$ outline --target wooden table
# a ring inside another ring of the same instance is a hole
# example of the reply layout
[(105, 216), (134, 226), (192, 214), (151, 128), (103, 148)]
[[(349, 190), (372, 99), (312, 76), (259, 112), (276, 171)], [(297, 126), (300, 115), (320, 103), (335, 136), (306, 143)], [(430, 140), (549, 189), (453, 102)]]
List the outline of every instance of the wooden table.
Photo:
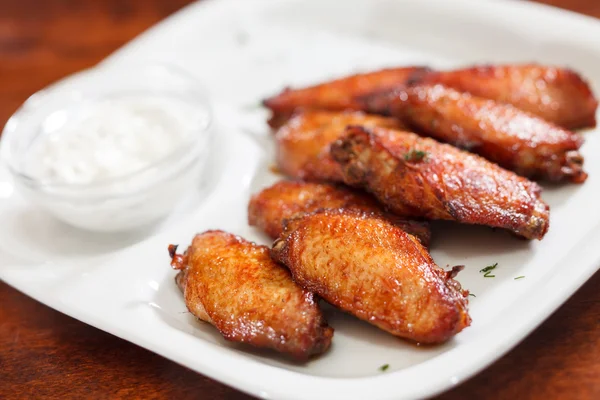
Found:
[[(29, 298), (5, 284), (0, 282), (0, 399), (63, 398), (165, 398), (248, 399), (246, 395), (202, 376), (150, 352), (68, 317)], [(189, 2), (188, 0), (0, 0), (0, 122), (4, 122), (29, 95), (61, 77), (96, 63), (136, 35)], [(600, 399), (600, 272), (519, 346), (477, 376), (439, 397), (443, 399)], [(600, 17), (600, 0), (544, 0), (545, 3)]]

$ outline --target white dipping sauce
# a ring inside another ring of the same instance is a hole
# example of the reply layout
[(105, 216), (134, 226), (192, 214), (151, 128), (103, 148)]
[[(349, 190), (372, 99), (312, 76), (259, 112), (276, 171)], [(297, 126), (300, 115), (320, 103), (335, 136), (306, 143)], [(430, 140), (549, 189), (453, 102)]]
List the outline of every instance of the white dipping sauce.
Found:
[(136, 96), (122, 98), (106, 99), (85, 104), (71, 116), (64, 111), (56, 112), (48, 117), (42, 127), (42, 131), (33, 144), (25, 161), (25, 170), (32, 176), (45, 182), (75, 184), (80, 184), (101, 182), (136, 172), (166, 157), (183, 144), (191, 133), (205, 122), (189, 104), (176, 98), (159, 98)]

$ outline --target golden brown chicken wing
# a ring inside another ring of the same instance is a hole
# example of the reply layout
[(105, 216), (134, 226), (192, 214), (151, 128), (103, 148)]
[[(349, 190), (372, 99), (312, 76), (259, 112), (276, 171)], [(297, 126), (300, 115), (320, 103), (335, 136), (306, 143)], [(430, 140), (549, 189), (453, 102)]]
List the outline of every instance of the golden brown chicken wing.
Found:
[(377, 201), (371, 195), (334, 184), (294, 181), (281, 181), (263, 190), (252, 197), (248, 207), (248, 223), (261, 229), (274, 239), (278, 238), (282, 233), (284, 221), (300, 215), (322, 209), (353, 209), (385, 215), (385, 217), (391, 219), (402, 229), (418, 238), (424, 246), (428, 246), (430, 239), (430, 231), (428, 222), (424, 222), (404, 220), (399, 217), (385, 213)]
[(208, 231), (194, 237), (192, 244), (183, 255), (175, 254), (176, 246), (169, 247), (173, 268), (180, 270), (176, 280), (184, 295), (186, 304), (190, 312), (198, 318), (215, 326), (227, 340), (250, 344), (254, 346), (273, 349), (300, 359), (305, 359), (314, 354), (324, 353), (330, 345), (333, 331), (327, 324), (312, 293), (297, 286), (286, 269), (272, 260), (267, 247), (260, 246), (223, 231)]
[(468, 92), (474, 95), (504, 103), (511, 104), (520, 109), (536, 115), (548, 121), (569, 129), (575, 129), (596, 126), (595, 118), (597, 102), (589, 86), (580, 75), (569, 69), (532, 64), (519, 65), (480, 66), (450, 71), (431, 72), (422, 77), (422, 83), (440, 83), (460, 91)]
[(421, 67), (399, 67), (358, 74), (327, 82), (314, 86), (298, 89), (286, 89), (282, 92), (262, 102), (265, 106), (272, 110), (274, 117), (270, 125), (275, 126), (298, 109), (317, 109), (334, 111), (351, 110), (359, 110), (361, 105), (356, 102), (356, 97), (375, 91), (392, 88), (404, 84), (408, 81), (417, 78), (428, 69)]
[(332, 158), (341, 164), (345, 183), (364, 188), (375, 195), (389, 209), (402, 215), (422, 216), (431, 219), (452, 220), (469, 224), (478, 224), (507, 229), (528, 239), (541, 239), (547, 231), (549, 222), (549, 207), (540, 199), (541, 189), (537, 184), (506, 170), (475, 155), (415, 134), (380, 128), (372, 128), (371, 132), (361, 127), (349, 127), (346, 134), (331, 146)]
[(577, 134), (566, 130), (507, 104), (502, 104), (456, 91), (441, 85), (419, 85), (388, 93), (382, 93), (364, 98), (366, 110), (400, 118), (418, 131), (437, 139), (476, 153), (494, 162), (523, 176), (554, 181), (568, 180), (572, 182), (580, 183), (585, 181), (587, 174), (582, 170), (583, 158), (578, 151), (583, 142), (583, 138)]
[(379, 126), (402, 129), (401, 123), (395, 119), (369, 115), (359, 112), (343, 112), (309, 111), (300, 113), (292, 118), (275, 133), (276, 146), (276, 161), (281, 172), (295, 178), (313, 180), (330, 180), (337, 181), (341, 180), (339, 166), (330, 159), (328, 146), (342, 134), (346, 126), (356, 124), (367, 126)]
[(273, 257), (288, 266), (296, 282), (307, 290), (313, 291), (332, 304), (394, 335), (424, 343), (436, 343), (445, 341), (469, 325), (467, 293), (461, 290), (459, 283), (452, 279), (456, 271), (445, 272), (435, 264), (426, 250), (415, 237), (406, 233), (388, 220), (375, 215), (354, 210), (323, 210), (287, 221), (283, 237), (274, 244)]

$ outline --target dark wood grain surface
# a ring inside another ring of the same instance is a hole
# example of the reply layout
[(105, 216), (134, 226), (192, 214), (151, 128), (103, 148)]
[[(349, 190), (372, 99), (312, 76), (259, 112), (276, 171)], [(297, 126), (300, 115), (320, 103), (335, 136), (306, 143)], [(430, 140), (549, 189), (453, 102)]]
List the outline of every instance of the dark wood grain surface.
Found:
[[(246, 395), (202, 376), (150, 352), (68, 317), (29, 298), (0, 281), (0, 399), (69, 398), (149, 398), (248, 399)], [(136, 35), (191, 1), (180, 0), (0, 0), (0, 120), (2, 124), (30, 94), (63, 76), (93, 65)], [(438, 398), (445, 399), (600, 399), (600, 273), (598, 273), (564, 305), (521, 344), (486, 370)], [(600, 0), (544, 0), (543, 2), (600, 18)]]

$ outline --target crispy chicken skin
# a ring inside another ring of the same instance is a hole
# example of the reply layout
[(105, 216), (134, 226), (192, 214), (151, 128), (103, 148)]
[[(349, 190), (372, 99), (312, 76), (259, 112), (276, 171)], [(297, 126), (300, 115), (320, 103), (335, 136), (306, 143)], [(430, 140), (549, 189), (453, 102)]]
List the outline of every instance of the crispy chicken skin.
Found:
[(432, 72), (423, 76), (421, 81), (425, 83), (440, 83), (460, 91), (468, 92), (474, 95), (504, 103), (511, 104), (520, 109), (536, 115), (548, 121), (568, 129), (575, 129), (596, 126), (595, 118), (597, 102), (589, 86), (580, 75), (569, 69), (533, 64), (523, 65), (487, 65), (449, 71)]
[(478, 154), (494, 162), (523, 176), (553, 181), (568, 181), (579, 183), (586, 181), (587, 175), (582, 169), (583, 158), (578, 151), (583, 142), (583, 137), (509, 105), (477, 97), (440, 85), (416, 85), (392, 92), (377, 94), (363, 98), (366, 110), (387, 115), (393, 115), (401, 119), (419, 132)]
[(446, 341), (470, 324), (467, 294), (453, 278), (456, 270), (445, 272), (434, 263), (427, 251), (416, 238), (408, 234), (388, 220), (374, 214), (353, 210), (322, 210), (287, 221), (282, 238), (275, 242), (272, 253), (274, 258), (288, 266), (296, 282), (307, 290), (313, 291), (330, 303), (394, 335), (422, 343), (438, 343)]
[(392, 211), (404, 215), (413, 215), (432, 219), (451, 220), (469, 224), (477, 224), (507, 229), (522, 237), (530, 239), (541, 239), (547, 231), (549, 223), (549, 207), (540, 199), (541, 189), (537, 184), (489, 162), (478, 156), (415, 134), (379, 128), (374, 128), (370, 131), (360, 127), (348, 127), (345, 135), (331, 146), (332, 158), (341, 164), (345, 183), (364, 188), (373, 194)]
[(379, 126), (402, 129), (401, 123), (395, 119), (369, 115), (359, 112), (306, 111), (298, 114), (291, 118), (288, 122), (278, 129), (275, 135), (276, 145), (276, 159), (279, 169), (285, 174), (296, 179), (340, 181), (341, 177), (338, 165), (331, 160), (329, 154), (329, 145), (342, 134), (346, 126), (356, 124), (367, 126)]
[(361, 105), (355, 102), (356, 97), (375, 91), (392, 88), (401, 85), (416, 78), (428, 70), (423, 67), (414, 67), (403, 67), (383, 69), (377, 71), (357, 74), (326, 82), (310, 87), (295, 89), (287, 88), (279, 94), (264, 100), (263, 104), (275, 114), (289, 114), (298, 109), (318, 109), (334, 111), (351, 110), (358, 110)]
[(182, 291), (189, 311), (198, 318), (214, 325), (227, 340), (249, 344), (257, 347), (274, 349), (300, 360), (307, 359), (310, 355), (323, 353), (329, 348), (334, 330), (327, 325), (312, 292), (302, 289), (292, 281), (289, 271), (271, 259), (269, 248), (255, 244), (223, 231), (208, 231), (194, 237), (192, 244), (183, 255), (175, 254), (176, 246), (169, 246), (169, 252), (172, 258), (172, 266), (180, 271), (176, 278), (176, 282)]
[(339, 185), (324, 183), (293, 181), (281, 181), (251, 197), (248, 208), (248, 225), (256, 226), (263, 230), (274, 240), (282, 234), (284, 221), (300, 215), (322, 209), (335, 209), (339, 208), (352, 209), (381, 214), (388, 218), (393, 219), (396, 224), (408, 233), (417, 237), (424, 246), (428, 246), (430, 239), (430, 231), (428, 222), (410, 221), (385, 213), (379, 203), (371, 196), (363, 192), (358, 191)]

